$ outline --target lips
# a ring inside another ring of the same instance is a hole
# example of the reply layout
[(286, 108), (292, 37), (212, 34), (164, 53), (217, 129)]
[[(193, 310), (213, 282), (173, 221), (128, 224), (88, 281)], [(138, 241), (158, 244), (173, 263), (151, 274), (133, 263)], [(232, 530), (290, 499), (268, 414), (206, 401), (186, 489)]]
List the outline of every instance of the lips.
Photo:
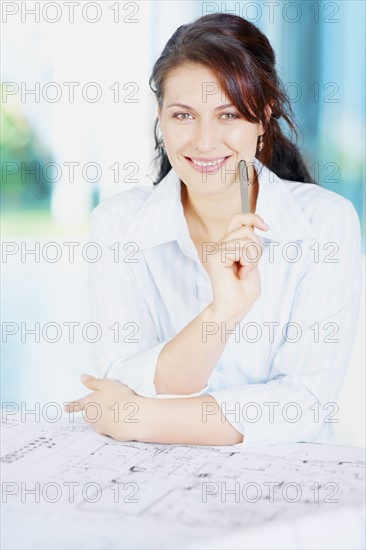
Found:
[(213, 161), (211, 162), (215, 162), (215, 164), (207, 164), (203, 165), (195, 164), (194, 163), (190, 157), (185, 157), (185, 158), (192, 168), (201, 173), (210, 174), (216, 174), (222, 167), (230, 156), (226, 156), (228, 157), (221, 157), (224, 159), (220, 162)]

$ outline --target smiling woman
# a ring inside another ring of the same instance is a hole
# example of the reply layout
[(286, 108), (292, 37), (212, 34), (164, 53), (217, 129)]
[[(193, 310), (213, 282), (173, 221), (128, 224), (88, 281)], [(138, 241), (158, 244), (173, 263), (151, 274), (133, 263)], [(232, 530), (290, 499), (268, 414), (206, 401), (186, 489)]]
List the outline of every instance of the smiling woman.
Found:
[[(102, 409), (117, 404), (123, 410), (134, 400), (137, 409), (133, 425), (120, 418), (117, 429), (109, 411), (94, 428), (119, 439), (206, 445), (263, 445), (304, 441), (323, 443), (333, 441), (332, 425), (338, 398), (353, 346), (361, 289), (361, 256), (359, 219), (351, 201), (314, 183), (296, 145), (282, 133), (278, 120), (282, 118), (296, 134), (290, 106), (276, 73), (275, 54), (266, 37), (254, 25), (238, 16), (218, 13), (206, 16), (176, 30), (153, 67), (150, 83), (155, 85), (158, 117), (154, 128), (159, 174), (153, 187), (139, 185), (103, 201), (92, 212), (90, 240), (101, 245), (101, 260), (91, 265), (89, 287), (94, 318), (100, 324), (103, 336), (94, 347), (94, 366), (101, 377), (115, 380), (93, 381), (88, 386), (97, 393), (82, 399), (79, 411), (95, 400)], [(250, 212), (242, 213), (238, 166), (243, 159), (248, 165)], [(116, 264), (111, 253), (116, 243), (130, 255)], [(157, 135), (158, 121), (161, 127), (162, 138)], [(329, 403), (334, 414), (329, 422)]]
[[(193, 240), (204, 241), (215, 240), (215, 234), (223, 235), (231, 217), (237, 210), (239, 188), (237, 182), (237, 167), (240, 159), (247, 159), (250, 179), (249, 196), (252, 206), (251, 211), (255, 212), (255, 202), (254, 197), (257, 193), (258, 184), (251, 160), (254, 156), (259, 137), (263, 135), (263, 124), (249, 122), (232, 103), (228, 103), (223, 93), (220, 82), (214, 72), (203, 65), (187, 62), (170, 71), (164, 84), (164, 99), (159, 110), (159, 120), (164, 139), (164, 153), (169, 159), (169, 163), (180, 176), (185, 185), (182, 189), (182, 201)], [(172, 103), (174, 98), (185, 98), (193, 107), (180, 103)], [(177, 110), (178, 107), (186, 109), (185, 113)]]
[[(189, 125), (212, 110), (216, 117), (232, 136), (239, 124), (243, 135), (249, 140), (248, 131), (253, 131), (259, 146), (254, 151), (258, 158), (281, 178), (295, 181), (314, 182), (295, 144), (285, 136), (277, 120), (282, 119), (297, 138), (296, 122), (289, 99), (277, 74), (275, 66), (275, 54), (266, 36), (253, 24), (240, 17), (228, 14), (219, 13), (201, 17), (193, 23), (180, 26), (171, 37), (153, 68), (149, 83), (158, 103), (159, 115), (155, 124), (155, 141), (160, 167), (157, 183), (169, 172), (171, 159), (157, 133), (158, 122), (162, 127), (165, 145), (169, 136), (169, 128), (176, 129), (175, 125), (170, 125), (165, 133), (162, 124), (168, 124), (168, 115)], [(178, 107), (184, 108), (185, 113), (170, 112)], [(245, 151), (245, 144), (241, 141), (240, 151)], [(178, 98), (184, 98), (184, 104)]]

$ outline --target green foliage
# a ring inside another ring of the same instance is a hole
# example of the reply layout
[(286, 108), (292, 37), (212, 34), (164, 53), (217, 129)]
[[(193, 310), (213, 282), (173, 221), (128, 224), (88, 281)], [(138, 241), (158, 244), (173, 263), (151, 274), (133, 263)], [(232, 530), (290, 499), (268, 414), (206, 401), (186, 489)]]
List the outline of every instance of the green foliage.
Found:
[(16, 107), (10, 104), (1, 102), (0, 107), (0, 135), (1, 157), (1, 199), (2, 209), (49, 208), (52, 185), (49, 175), (45, 172), (44, 167), (47, 163), (52, 162), (51, 152), (43, 145), (23, 113)]

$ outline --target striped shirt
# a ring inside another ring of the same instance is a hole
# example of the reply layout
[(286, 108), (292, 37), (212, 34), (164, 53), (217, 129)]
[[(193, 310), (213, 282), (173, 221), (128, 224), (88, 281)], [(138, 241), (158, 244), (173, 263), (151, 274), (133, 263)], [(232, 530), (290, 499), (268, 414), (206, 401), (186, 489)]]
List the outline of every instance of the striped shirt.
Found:
[[(340, 195), (317, 185), (281, 179), (255, 158), (254, 163), (259, 185), (256, 210), (269, 226), (269, 231), (255, 230), (263, 242), (264, 250), (258, 265), (261, 282), (261, 295), (233, 332), (221, 335), (227, 343), (203, 391), (192, 395), (212, 395), (218, 403), (217, 409), (244, 437), (243, 445), (248, 446), (303, 442), (332, 443), (334, 439), (332, 427), (337, 420), (338, 398), (350, 359), (355, 337), (362, 283), (361, 260), (361, 234), (358, 216), (351, 202)], [(90, 239), (100, 246), (100, 259), (89, 267), (89, 291), (92, 317), (100, 326), (101, 337), (93, 346), (92, 361), (97, 374), (126, 384), (139, 395), (159, 398), (173, 396), (157, 395), (153, 381), (160, 350), (213, 300), (211, 281), (201, 262), (196, 248), (190, 236), (181, 200), (181, 181), (173, 167), (157, 186), (137, 185), (102, 201), (91, 213)]]

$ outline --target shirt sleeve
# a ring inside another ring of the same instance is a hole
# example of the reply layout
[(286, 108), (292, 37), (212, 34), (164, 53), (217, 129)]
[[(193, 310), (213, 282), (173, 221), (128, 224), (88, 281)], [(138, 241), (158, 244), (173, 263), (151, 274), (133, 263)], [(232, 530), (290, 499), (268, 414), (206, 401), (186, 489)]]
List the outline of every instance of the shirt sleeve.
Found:
[(98, 206), (92, 212), (90, 219), (89, 243), (93, 243), (98, 253), (95, 261), (90, 263), (88, 277), (88, 291), (92, 322), (97, 324), (98, 338), (92, 345), (92, 366), (99, 377), (117, 380), (127, 385), (139, 395), (147, 397), (165, 398), (174, 397), (181, 398), (203, 395), (207, 389), (207, 385), (199, 392), (188, 395), (157, 394), (154, 379), (159, 355), (165, 344), (171, 339), (159, 340), (157, 337), (155, 324), (131, 266), (136, 264), (136, 257), (131, 256), (131, 262), (127, 261), (130, 255), (124, 251), (123, 255), (116, 250), (122, 238), (113, 228), (106, 212)]
[(352, 352), (358, 319), (362, 279), (360, 224), (356, 210), (348, 199), (344, 199), (341, 206), (332, 211), (331, 218), (326, 221), (316, 244), (302, 241), (302, 251), (309, 254), (305, 269), (295, 292), (289, 323), (296, 323), (295, 330), (289, 328), (274, 356), (268, 381), (264, 383), (244, 385), (208, 393), (216, 399), (222, 415), (245, 437), (239, 446), (252, 446), (314, 441), (330, 423), (337, 422), (338, 398)]

